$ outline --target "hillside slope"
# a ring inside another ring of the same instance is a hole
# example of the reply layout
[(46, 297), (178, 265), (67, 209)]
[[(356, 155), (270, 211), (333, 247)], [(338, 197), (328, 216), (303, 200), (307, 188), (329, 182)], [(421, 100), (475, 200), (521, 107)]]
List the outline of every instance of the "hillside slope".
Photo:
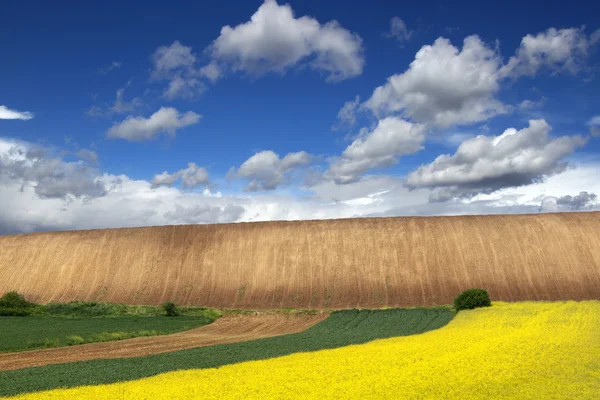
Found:
[(0, 236), (0, 292), (18, 290), (37, 302), (88, 300), (158, 305), (168, 299), (182, 304), (245, 308), (335, 308), (448, 304), (462, 290), (472, 287), (485, 287), (493, 299), (506, 301), (531, 300), (593, 299), (600, 297), (600, 213), (567, 213), (561, 214), (384, 218), (175, 226), (42, 233)]

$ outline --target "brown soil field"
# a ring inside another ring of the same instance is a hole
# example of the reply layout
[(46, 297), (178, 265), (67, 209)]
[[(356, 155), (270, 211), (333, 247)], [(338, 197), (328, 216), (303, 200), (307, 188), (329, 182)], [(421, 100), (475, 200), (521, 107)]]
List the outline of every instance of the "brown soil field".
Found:
[(226, 316), (209, 325), (171, 335), (135, 338), (119, 341), (95, 343), (66, 347), (11, 353), (0, 353), (0, 371), (19, 369), (45, 365), (98, 359), (135, 357), (187, 349), (197, 347), (231, 343), (300, 332), (323, 320), (329, 315), (325, 311), (314, 315), (295, 314), (285, 315), (279, 314)]
[(486, 288), (493, 300), (513, 301), (532, 300), (600, 299), (600, 212), (554, 214), (376, 218), (152, 227), (40, 233), (0, 236), (0, 293), (15, 289), (34, 302), (87, 300), (156, 305), (168, 300), (183, 305), (198, 305), (227, 308), (334, 308), (437, 305), (450, 303), (459, 292), (470, 287)]

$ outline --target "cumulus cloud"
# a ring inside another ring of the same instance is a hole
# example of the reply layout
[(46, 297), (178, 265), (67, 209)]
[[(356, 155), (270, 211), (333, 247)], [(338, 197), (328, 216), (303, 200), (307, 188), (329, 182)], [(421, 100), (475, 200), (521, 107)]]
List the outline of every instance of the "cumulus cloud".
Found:
[[(372, 216), (485, 214), (538, 212), (540, 208), (540, 194), (553, 194), (557, 199), (585, 189), (591, 194), (600, 192), (600, 164), (580, 164), (543, 181), (515, 188), (505, 188), (492, 193), (444, 203), (428, 203), (430, 190), (426, 188), (411, 190), (405, 186), (403, 178), (387, 176), (368, 175), (358, 182), (341, 185), (331, 181), (323, 181), (312, 187), (313, 195), (298, 198), (273, 192), (223, 195), (219, 192), (213, 193), (206, 187), (202, 192), (181, 190), (174, 187), (154, 187), (150, 181), (131, 179), (125, 175), (95, 174), (95, 180), (105, 187), (105, 195), (96, 197), (90, 196), (76, 197), (69, 193), (66, 198), (39, 196), (34, 183), (24, 185), (20, 174), (12, 175), (2, 166), (0, 176), (0, 234), (53, 230), (88, 229), (166, 225), (175, 224), (342, 218)], [(0, 139), (0, 152), (3, 162), (10, 156), (12, 160), (51, 159), (50, 151), (30, 144)], [(581, 209), (600, 209), (597, 198)], [(288, 165), (297, 163), (301, 156), (289, 157)], [(19, 150), (12, 150), (17, 142)]]
[(557, 202), (557, 198), (553, 196), (547, 196), (542, 199), (539, 210), (541, 212), (558, 212), (559, 208)]
[(486, 120), (496, 115), (508, 112), (506, 107), (492, 96), (499, 90), (498, 73), (501, 63), (501, 59), (495, 50), (489, 47), (477, 36), (465, 37), (462, 49), (453, 46), (448, 39), (438, 38), (433, 45), (424, 46), (417, 52), (415, 59), (404, 73), (391, 76), (385, 85), (378, 87), (363, 105), (377, 115), (396, 113), (415, 121), (441, 127), (471, 123)]
[(163, 95), (166, 99), (173, 100), (178, 98), (189, 99), (193, 99), (197, 97), (206, 90), (206, 85), (197, 78), (204, 77), (214, 82), (220, 75), (220, 71), (216, 65), (210, 64), (198, 70), (195, 66), (197, 59), (190, 46), (185, 46), (178, 41), (174, 41), (170, 46), (161, 46), (155, 51), (151, 57), (151, 61), (153, 65), (153, 69), (151, 73), (151, 80), (165, 80), (169, 81), (168, 87), (164, 90)]
[(59, 199), (100, 197), (106, 194), (106, 188), (99, 179), (99, 172), (82, 161), (68, 162), (59, 157), (53, 157), (43, 148), (22, 142), (0, 139), (0, 182), (4, 183), (9, 181), (20, 186), (21, 192), (27, 187), (32, 187), (35, 194), (41, 198), (55, 198)]
[(190, 111), (182, 114), (172, 107), (162, 107), (148, 118), (130, 116), (120, 123), (115, 123), (107, 132), (107, 137), (112, 138), (118, 138), (133, 141), (137, 141), (150, 140), (155, 138), (161, 133), (165, 133), (174, 136), (177, 129), (180, 129), (198, 123), (201, 117), (200, 115)]
[(595, 34), (589, 37), (585, 33), (583, 28), (577, 28), (561, 29), (551, 28), (536, 35), (527, 34), (522, 40), (521, 44), (516, 53), (501, 70), (501, 75), (515, 77), (524, 75), (529, 76), (534, 76), (543, 68), (555, 73), (566, 71), (575, 74), (583, 68), (592, 46), (596, 44)]
[(4, 119), (7, 120), (29, 120), (34, 118), (34, 114), (30, 112), (23, 112), (15, 110), (10, 109), (4, 105), (0, 105), (0, 120)]
[(215, 62), (210, 62), (210, 63), (198, 69), (198, 75), (208, 79), (213, 82), (217, 81), (221, 77), (223, 72), (220, 66)]
[[(376, 88), (371, 96), (361, 107), (368, 109), (378, 118), (395, 114), (407, 119), (434, 127), (445, 128), (457, 125), (466, 125), (487, 120), (497, 115), (510, 112), (513, 108), (502, 103), (495, 97), (504, 79), (517, 78), (524, 75), (533, 76), (543, 69), (555, 73), (565, 71), (576, 73), (583, 68), (592, 49), (600, 40), (600, 30), (588, 37), (581, 28), (558, 29), (551, 28), (544, 32), (524, 37), (518, 50), (505, 65), (499, 53), (497, 44), (493, 47), (486, 44), (476, 35), (466, 37), (460, 50), (447, 39), (440, 37), (431, 45), (423, 46), (417, 53), (414, 60), (405, 72), (390, 76), (385, 84)], [(525, 101), (517, 106), (521, 110), (537, 106), (534, 101)]]
[(597, 196), (595, 193), (589, 193), (586, 191), (582, 191), (580, 194), (573, 196), (568, 195), (558, 198), (557, 203), (559, 205), (563, 205), (568, 207), (572, 210), (580, 210), (592, 204), (596, 200)]
[(172, 174), (170, 174), (166, 171), (156, 175), (152, 181), (152, 187), (167, 186), (172, 186), (177, 180), (181, 179), (182, 186), (185, 188), (190, 188), (209, 183), (209, 175), (206, 169), (202, 167), (198, 167), (194, 162), (189, 162), (187, 168), (178, 171)]
[(592, 117), (588, 122), (588, 126), (590, 127), (590, 134), (593, 136), (600, 136), (600, 115)]
[(594, 193), (588, 193), (587, 191), (583, 191), (574, 196), (568, 195), (559, 197), (553, 196), (547, 196), (543, 198), (540, 207), (540, 212), (553, 212), (576, 211), (581, 211), (597, 209), (599, 204), (596, 200), (598, 196)]
[(176, 76), (171, 79), (167, 88), (163, 94), (167, 99), (172, 100), (179, 98), (188, 99), (192, 99), (200, 94), (205, 90), (205, 86), (202, 82), (197, 79), (193, 78), (184, 78), (180, 76)]
[(390, 19), (390, 30), (383, 35), (387, 37), (395, 39), (402, 44), (410, 40), (414, 32), (414, 31), (408, 29), (405, 23), (401, 18), (395, 16)]
[(250, 181), (245, 190), (249, 192), (265, 191), (275, 189), (286, 182), (287, 175), (294, 171), (296, 168), (307, 165), (312, 161), (313, 156), (308, 153), (303, 151), (291, 153), (282, 158), (272, 151), (269, 150), (256, 153), (244, 162), (235, 173), (235, 170), (232, 175), (239, 178), (246, 178)]
[(182, 68), (191, 68), (196, 61), (196, 57), (192, 52), (192, 47), (182, 45), (179, 41), (175, 41), (169, 46), (160, 46), (153, 54), (151, 58), (154, 68), (150, 76), (155, 79), (159, 79), (170, 76), (171, 73)]
[(376, 127), (371, 131), (364, 131), (345, 149), (340, 158), (334, 161), (324, 175), (327, 178), (333, 179), (336, 183), (348, 183), (355, 182), (361, 174), (371, 169), (391, 166), (397, 162), (400, 156), (415, 153), (423, 148), (422, 144), (425, 138), (425, 127), (420, 124), (415, 124), (396, 117), (388, 117), (379, 121)]
[(441, 189), (432, 196), (431, 201), (445, 201), (452, 197), (471, 196), (481, 193), (489, 193), (507, 187), (516, 187), (533, 183), (564, 170), (567, 164), (562, 160), (577, 148), (585, 144), (585, 139), (579, 136), (564, 136), (553, 139), (549, 137), (550, 127), (545, 120), (529, 120), (529, 127), (518, 130), (511, 127), (498, 136), (480, 136), (467, 140), (460, 145), (454, 155), (444, 154), (439, 156), (431, 163), (418, 168), (407, 176), (407, 187), (412, 188), (437, 188)]
[(76, 156), (85, 161), (86, 161), (91, 164), (97, 164), (99, 159), (99, 158), (96, 152), (88, 149), (79, 149), (75, 154)]
[(225, 25), (221, 30), (220, 35), (213, 43), (210, 49), (213, 60), (227, 65), (236, 71), (243, 71), (252, 75), (259, 75), (269, 72), (283, 73), (288, 69), (301, 63), (307, 63), (311, 68), (327, 73), (327, 81), (334, 82), (361, 75), (364, 64), (362, 40), (358, 35), (345, 29), (336, 21), (331, 21), (322, 25), (314, 18), (307, 16), (296, 18), (290, 5), (280, 5), (274, 0), (266, 0), (259, 8), (249, 21), (233, 27)]

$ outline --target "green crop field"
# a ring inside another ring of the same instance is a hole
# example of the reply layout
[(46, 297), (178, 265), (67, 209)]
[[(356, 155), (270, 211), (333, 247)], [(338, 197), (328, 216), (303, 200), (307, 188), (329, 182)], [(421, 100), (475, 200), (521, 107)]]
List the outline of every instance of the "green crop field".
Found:
[(36, 349), (124, 339), (141, 336), (149, 336), (169, 334), (197, 327), (211, 323), (214, 319), (204, 316), (181, 316), (172, 318), (164, 316), (146, 316), (102, 317), (91, 318), (87, 317), (72, 318), (31, 316), (29, 317), (0, 317), (0, 352), (12, 352)]
[(0, 377), (0, 396), (4, 396), (63, 387), (108, 383), (137, 379), (175, 370), (210, 368), (252, 360), (267, 359), (299, 352), (306, 352), (364, 343), (377, 339), (417, 334), (442, 327), (453, 318), (453, 313), (445, 307), (430, 308), (375, 310), (347, 310), (334, 312), (324, 321), (300, 333), (231, 344), (217, 345), (135, 358), (97, 360), (53, 365), (1, 372)]

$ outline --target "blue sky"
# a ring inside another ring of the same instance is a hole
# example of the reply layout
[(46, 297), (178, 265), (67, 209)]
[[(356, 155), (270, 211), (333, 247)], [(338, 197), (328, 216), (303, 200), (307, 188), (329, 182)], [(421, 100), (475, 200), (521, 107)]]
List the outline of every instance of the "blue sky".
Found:
[(402, 3), (389, 1), (356, 2), (280, 1), (223, 2), (89, 2), (11, 2), (2, 7), (0, 45), (4, 52), (0, 66), (0, 212), (0, 233), (44, 230), (287, 219), (337, 218), (359, 216), (473, 214), (597, 210), (600, 137), (600, 6), (594, 2), (514, 2), (485, 5), (475, 1)]

